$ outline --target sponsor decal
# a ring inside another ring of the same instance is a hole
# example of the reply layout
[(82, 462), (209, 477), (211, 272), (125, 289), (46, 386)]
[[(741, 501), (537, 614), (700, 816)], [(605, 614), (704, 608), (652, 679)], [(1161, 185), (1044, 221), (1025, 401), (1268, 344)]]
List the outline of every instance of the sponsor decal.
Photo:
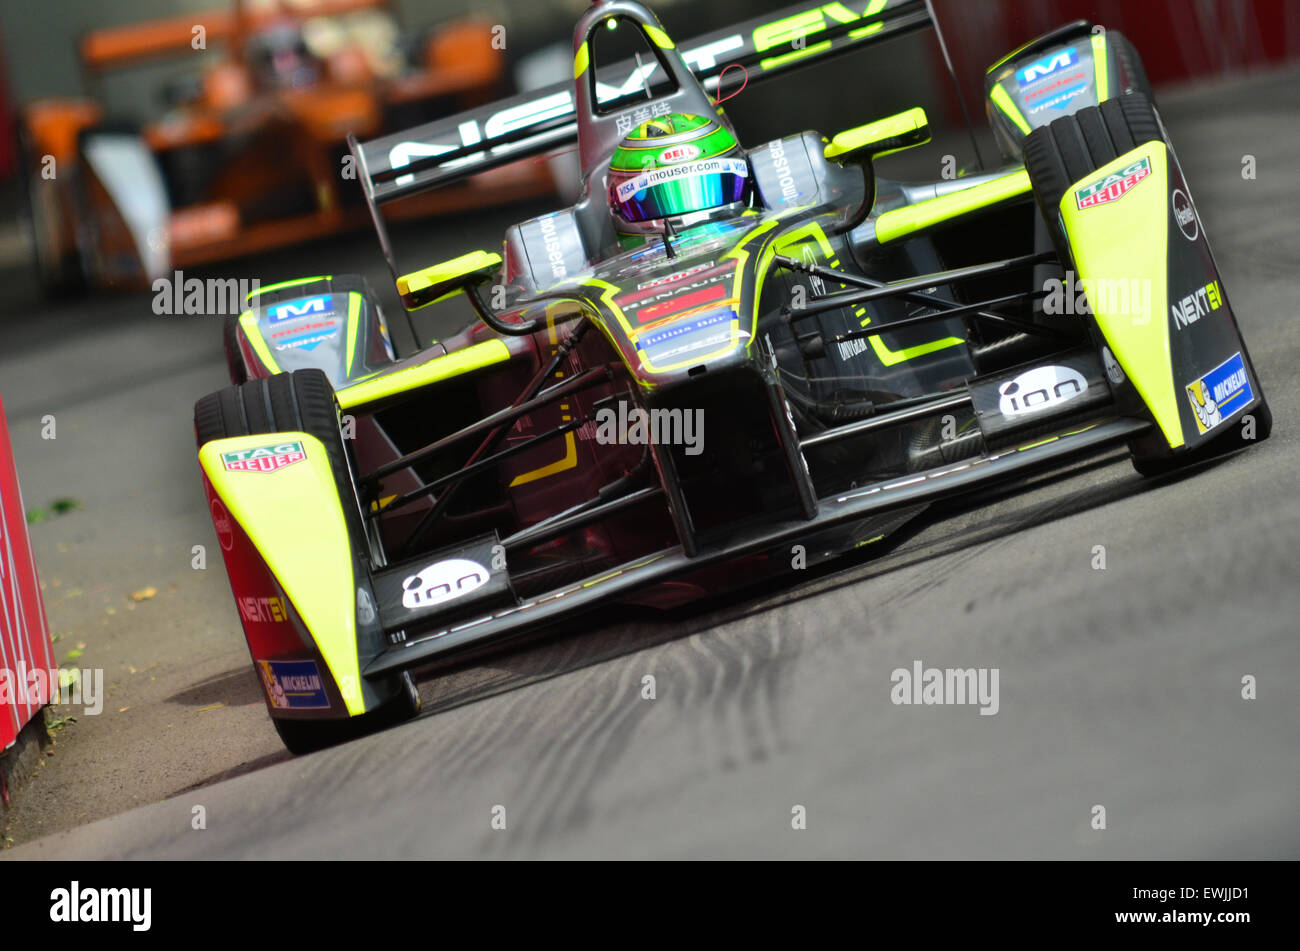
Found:
[(1012, 418), (1036, 413), (1055, 408), (1082, 395), (1089, 388), (1086, 379), (1074, 369), (1057, 364), (1030, 369), (999, 386), (999, 412), (1004, 416)]
[(306, 458), (305, 451), (301, 442), (291, 442), (282, 444), (259, 447), (252, 449), (222, 453), (224, 468), (228, 471), (234, 471), (268, 473), (277, 471)]
[[(1054, 93), (1051, 97), (1028, 107), (1029, 115), (1035, 115), (1045, 110), (1054, 110), (1063, 111), (1075, 97), (1084, 92), (1090, 87), (1087, 77), (1082, 73), (1075, 76), (1066, 77), (1056, 83), (1051, 84), (1052, 88), (1035, 95), (1039, 96), (1048, 92)], [(1026, 101), (1031, 97), (1026, 96)]]
[(486, 584), (491, 576), (489, 570), (477, 562), (462, 558), (445, 559), (429, 565), (416, 574), (406, 577), (402, 583), (402, 605), (409, 610), (423, 609), (450, 601), (470, 593)]
[(331, 705), (315, 661), (272, 661), (258, 660), (257, 664), (263, 680), (263, 684), (272, 706), (277, 709), (326, 709)]
[(270, 323), (276, 323), (300, 317), (327, 316), (334, 313), (332, 301), (333, 295), (322, 295), (314, 297), (272, 305), (267, 311)]
[(1195, 242), (1199, 234), (1199, 222), (1194, 208), (1188, 195), (1180, 189), (1174, 189), (1171, 199), (1172, 212), (1175, 220), (1184, 236), (1190, 241)]
[(1082, 210), (1121, 199), (1132, 189), (1151, 174), (1151, 169), (1149, 159), (1142, 157), (1127, 167), (1112, 173), (1079, 189), (1075, 193), (1077, 207)]
[(539, 223), (539, 227), (546, 252), (547, 262), (551, 269), (553, 280), (560, 280), (568, 276), (568, 270), (564, 260), (564, 256), (559, 237), (556, 231), (556, 218), (559, 213), (553, 213), (543, 217)]
[(1203, 434), (1213, 429), (1252, 401), (1254, 396), (1240, 351), (1208, 373), (1184, 388), (1194, 412), (1199, 433)]
[(1213, 281), (1206, 285), (1200, 287), (1171, 306), (1171, 312), (1175, 328), (1181, 330), (1222, 306), (1222, 298), (1221, 289), (1217, 281)]
[(744, 177), (748, 177), (748, 163), (742, 159), (714, 158), (665, 168), (649, 170), (634, 178), (618, 185), (616, 189), (616, 196), (619, 201), (627, 201), (635, 195), (653, 186), (685, 178), (724, 173)]
[(293, 349), (313, 350), (320, 342), (334, 338), (337, 334), (337, 323), (332, 320), (323, 320), (276, 331), (271, 334), (271, 342), (277, 352)]
[(1078, 63), (1078, 53), (1076, 47), (1071, 46), (1048, 55), (1018, 70), (1016, 74), (1018, 83), (1022, 89), (1057, 72), (1061, 69), (1067, 69)]
[(688, 143), (672, 147), (659, 152), (658, 160), (660, 163), (669, 164), (697, 159), (701, 153), (699, 147)]
[(685, 270), (660, 278), (637, 284), (636, 289), (641, 290), (652, 288), (677, 281), (705, 270), (713, 266), (714, 262), (710, 261), (703, 264), (697, 265)]
[(232, 550), (234, 544), (233, 521), (220, 499), (213, 497), (210, 508), (214, 526), (223, 550), (228, 551)]
[(237, 604), (242, 619), (249, 622), (277, 623), (286, 622), (289, 618), (285, 600), (277, 596), (267, 597), (244, 596), (237, 598)]
[(789, 159), (787, 155), (784, 141), (779, 139), (770, 143), (769, 152), (778, 185), (781, 189), (781, 203), (789, 203), (799, 199), (800, 195), (794, 179)]
[(1125, 375), (1121, 367), (1108, 346), (1102, 346), (1101, 350), (1101, 354), (1106, 374), (1111, 383), (1117, 386), (1123, 383), (1125, 379)]
[(688, 322), (674, 323), (666, 328), (639, 338), (636, 342), (637, 349), (647, 349), (689, 333), (721, 324), (728, 324), (735, 319), (735, 313), (729, 309), (724, 309)]

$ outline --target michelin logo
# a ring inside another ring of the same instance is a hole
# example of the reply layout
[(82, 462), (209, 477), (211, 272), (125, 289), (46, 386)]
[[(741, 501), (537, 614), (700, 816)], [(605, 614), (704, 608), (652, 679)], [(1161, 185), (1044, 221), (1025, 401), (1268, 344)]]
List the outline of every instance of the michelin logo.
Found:
[(1193, 410), (1199, 433), (1205, 434), (1254, 400), (1254, 395), (1240, 351), (1204, 376), (1184, 387)]

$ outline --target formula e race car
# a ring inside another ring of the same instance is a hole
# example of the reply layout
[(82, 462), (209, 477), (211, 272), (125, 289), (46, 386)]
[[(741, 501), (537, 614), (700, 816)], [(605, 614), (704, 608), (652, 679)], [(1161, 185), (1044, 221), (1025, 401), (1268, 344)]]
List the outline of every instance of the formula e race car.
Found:
[[(245, 632), (274, 723), (291, 751), (309, 750), (416, 712), (412, 669), (471, 658), (520, 634), (559, 630), (596, 604), (674, 606), (826, 560), (885, 538), (938, 499), (1011, 481), (1122, 444), (1141, 473), (1154, 476), (1268, 437), (1272, 420), (1200, 220), (1133, 47), (1120, 35), (1077, 21), (1026, 44), (987, 70), (987, 108), (1005, 164), (925, 184), (878, 179), (873, 159), (929, 141), (927, 116), (918, 107), (826, 138), (808, 130), (745, 149), (713, 97), (723, 69), (738, 63), (759, 78), (937, 23), (923, 0), (806, 4), (679, 47), (639, 2), (610, 0), (591, 6), (574, 32), (574, 81), (352, 147), (381, 244), (408, 312), (464, 294), (480, 319), (455, 336), (408, 356), (395, 355), (378, 299), (359, 277), (317, 276), (261, 289), (226, 336), (233, 386), (198, 400), (194, 415), (204, 484)], [(577, 204), (509, 227), (501, 252), (477, 251), (405, 274), (397, 267), (379, 206), (576, 140), (585, 188)], [(614, 40), (643, 47), (635, 57), (606, 55)]]

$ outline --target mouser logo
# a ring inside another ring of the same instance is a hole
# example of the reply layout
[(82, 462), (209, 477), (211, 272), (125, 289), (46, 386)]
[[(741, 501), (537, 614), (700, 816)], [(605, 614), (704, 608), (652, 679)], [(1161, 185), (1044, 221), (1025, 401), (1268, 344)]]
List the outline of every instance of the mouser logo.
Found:
[(539, 226), (546, 251), (547, 261), (551, 269), (553, 278), (557, 280), (562, 279), (568, 276), (568, 272), (556, 227), (556, 214), (546, 215), (540, 222)]
[(437, 562), (427, 566), (418, 573), (404, 579), (402, 583), (402, 606), (410, 610), (423, 609), (453, 600), (480, 588), (490, 580), (490, 572), (477, 562), (462, 558), (454, 558)]
[(234, 471), (268, 473), (274, 472), (305, 459), (306, 455), (301, 442), (290, 442), (284, 444), (259, 447), (252, 449), (223, 453), (222, 458), (226, 471)]
[(781, 202), (790, 202), (798, 199), (800, 194), (794, 179), (789, 158), (786, 152), (785, 143), (778, 139), (769, 144), (769, 155), (772, 161), (773, 169), (777, 177), (777, 183), (781, 190)]
[(1125, 168), (1112, 173), (1077, 190), (1075, 194), (1077, 207), (1081, 210), (1121, 199), (1133, 188), (1151, 174), (1150, 159), (1143, 157)]
[(662, 163), (672, 163), (692, 160), (700, 155), (701, 151), (696, 145), (684, 144), (666, 149), (659, 153), (658, 160)]
[(1006, 417), (1018, 417), (1057, 407), (1083, 394), (1089, 388), (1086, 379), (1072, 368), (1056, 365), (1052, 365), (1027, 370), (999, 387), (999, 412)]

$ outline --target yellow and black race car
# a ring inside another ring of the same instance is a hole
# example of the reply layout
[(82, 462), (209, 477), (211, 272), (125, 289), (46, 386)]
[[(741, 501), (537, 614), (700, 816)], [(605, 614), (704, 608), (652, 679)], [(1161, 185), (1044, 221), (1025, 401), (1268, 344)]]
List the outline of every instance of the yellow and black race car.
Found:
[[(259, 291), (226, 337), (234, 386), (200, 399), (195, 411), (200, 467), (252, 656), (263, 677), (270, 713), (290, 749), (303, 751), (414, 712), (413, 668), (472, 655), (523, 633), (561, 628), (600, 604), (676, 605), (835, 557), (883, 539), (935, 501), (1127, 443), (1138, 471), (1154, 475), (1268, 437), (1272, 419), (1190, 193), (1132, 47), (1120, 35), (1077, 21), (1020, 48), (987, 71), (987, 100), (1004, 164), (934, 182), (893, 182), (874, 175), (874, 158), (930, 141), (926, 113), (916, 108), (831, 136), (805, 130), (745, 148), (714, 97), (722, 70), (738, 64), (759, 79), (936, 23), (923, 0), (807, 4), (678, 46), (646, 8), (629, 0), (593, 4), (574, 31), (574, 81), (351, 147), (381, 243), (407, 311), (465, 294), (481, 319), (458, 335), (414, 354), (395, 355), (377, 299), (359, 277), (312, 277)], [(575, 205), (509, 227), (502, 246), (406, 273), (397, 265), (380, 206), (576, 140), (584, 190)]]

